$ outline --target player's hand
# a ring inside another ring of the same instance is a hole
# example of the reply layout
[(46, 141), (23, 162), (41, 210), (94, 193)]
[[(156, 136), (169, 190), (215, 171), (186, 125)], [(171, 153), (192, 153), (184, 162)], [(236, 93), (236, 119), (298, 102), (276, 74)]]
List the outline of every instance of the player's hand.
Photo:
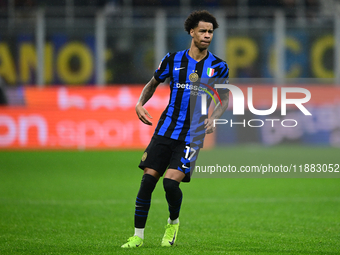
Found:
[(213, 133), (215, 129), (214, 125), (213, 127), (214, 121), (214, 119), (207, 118), (209, 119), (205, 119), (204, 124), (205, 124), (204, 128), (206, 129), (205, 133), (208, 134)]
[(138, 104), (137, 104), (135, 108), (138, 118), (144, 123), (148, 125), (152, 125), (152, 123), (148, 118), (152, 119), (152, 117), (148, 112), (142, 105)]

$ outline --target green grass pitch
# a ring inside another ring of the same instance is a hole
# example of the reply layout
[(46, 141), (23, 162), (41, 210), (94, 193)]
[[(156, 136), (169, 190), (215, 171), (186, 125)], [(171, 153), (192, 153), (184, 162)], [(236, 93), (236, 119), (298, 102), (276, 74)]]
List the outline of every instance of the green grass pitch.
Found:
[[(181, 224), (176, 247), (166, 248), (159, 247), (168, 215), (163, 188), (160, 181), (154, 193), (146, 229), (144, 246), (137, 249), (124, 250), (119, 247), (133, 234), (134, 201), (140, 184), (142, 172), (137, 167), (143, 151), (86, 151), (80, 152), (42, 151), (20, 152), (0, 151), (0, 254), (189, 254), (340, 254), (340, 179), (244, 178), (194, 178), (190, 184), (180, 184), (184, 194), (180, 218)], [(213, 154), (220, 153), (232, 164), (253, 164), (270, 159), (271, 163), (340, 163), (340, 150), (332, 148), (284, 147), (254, 147), (239, 146), (208, 152)]]

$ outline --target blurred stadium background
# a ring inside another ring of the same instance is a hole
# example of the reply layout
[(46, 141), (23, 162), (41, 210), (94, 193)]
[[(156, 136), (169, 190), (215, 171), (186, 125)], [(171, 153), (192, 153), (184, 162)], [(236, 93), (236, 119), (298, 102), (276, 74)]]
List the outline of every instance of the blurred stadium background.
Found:
[[(144, 127), (135, 117), (134, 106), (142, 87), (150, 78), (162, 57), (168, 52), (189, 48), (190, 38), (183, 29), (183, 22), (192, 9), (207, 9), (217, 16), (220, 26), (209, 50), (226, 60), (230, 68), (230, 83), (240, 86), (252, 86), (261, 88), (267, 93), (266, 99), (259, 95), (258, 108), (271, 107), (271, 88), (286, 85), (308, 88), (313, 86), (312, 101), (307, 105), (314, 117), (307, 118), (295, 107), (290, 108), (287, 117), (298, 119), (299, 127), (292, 129), (283, 129), (280, 125), (273, 128), (225, 128), (218, 131), (210, 144), (226, 144), (255, 143), (271, 145), (285, 143), (340, 146), (339, 94), (340, 74), (340, 6), (337, 1), (297, 0), (202, 0), (198, 1), (182, 0), (164, 1), (141, 0), (79, 1), (75, 0), (53, 1), (25, 0), (8, 0), (0, 2), (0, 58), (1, 104), (8, 106), (1, 109), (0, 122), (0, 148), (9, 148), (144, 148), (153, 132), (153, 128)], [(155, 122), (169, 99), (166, 85), (160, 87), (155, 97), (148, 105)], [(230, 108), (223, 118), (232, 117)], [(282, 118), (279, 113), (273, 117)]]

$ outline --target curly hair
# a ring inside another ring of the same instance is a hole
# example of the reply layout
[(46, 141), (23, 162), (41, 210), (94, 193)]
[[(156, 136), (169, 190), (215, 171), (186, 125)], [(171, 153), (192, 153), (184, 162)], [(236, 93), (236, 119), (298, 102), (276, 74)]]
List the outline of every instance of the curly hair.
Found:
[(199, 25), (197, 24), (201, 21), (208, 22), (213, 24), (213, 28), (214, 30), (219, 27), (215, 17), (207, 11), (206, 10), (202, 10), (200, 11), (195, 11), (190, 14), (185, 21), (184, 26), (186, 31), (190, 34), (190, 30), (193, 29)]

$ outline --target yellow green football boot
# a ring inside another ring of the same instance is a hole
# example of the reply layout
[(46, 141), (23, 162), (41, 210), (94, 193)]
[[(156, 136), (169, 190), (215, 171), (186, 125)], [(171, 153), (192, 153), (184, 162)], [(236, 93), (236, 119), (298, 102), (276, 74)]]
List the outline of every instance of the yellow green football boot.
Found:
[(169, 247), (174, 245), (176, 241), (177, 236), (179, 228), (179, 223), (177, 224), (167, 224), (165, 228), (166, 230), (162, 240), (161, 246), (165, 247)]
[(123, 248), (134, 248), (141, 247), (143, 244), (143, 239), (137, 236), (133, 236), (129, 238), (127, 243), (124, 244), (120, 247)]

